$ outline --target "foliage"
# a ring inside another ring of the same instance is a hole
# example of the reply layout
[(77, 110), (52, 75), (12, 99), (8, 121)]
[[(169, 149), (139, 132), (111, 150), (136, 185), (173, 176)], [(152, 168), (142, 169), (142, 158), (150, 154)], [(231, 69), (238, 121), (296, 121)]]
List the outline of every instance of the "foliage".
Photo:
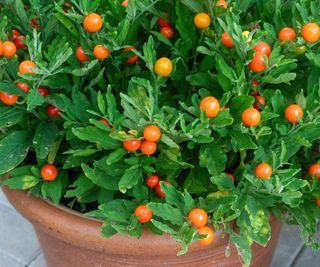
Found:
[[(61, 203), (104, 221), (102, 236), (109, 237), (117, 233), (139, 237), (143, 228), (133, 213), (138, 205), (145, 204), (155, 213), (153, 218), (147, 225), (155, 234), (168, 233), (183, 246), (179, 254), (185, 253), (189, 244), (201, 238), (187, 220), (188, 213), (195, 207), (204, 208), (210, 215), (210, 223), (230, 236), (230, 242), (236, 245), (246, 267), (251, 261), (250, 246), (255, 242), (264, 246), (268, 243), (271, 233), (269, 221), (270, 215), (301, 227), (301, 234), (306, 244), (319, 250), (316, 235), (320, 208), (315, 203), (315, 198), (320, 198), (319, 181), (315, 178), (311, 179), (305, 170), (319, 160), (320, 120), (320, 74), (319, 43), (306, 43), (298, 32), (308, 22), (320, 23), (318, 0), (267, 0), (263, 1), (241, 0), (228, 1), (228, 9), (216, 6), (213, 0), (131, 0), (125, 9), (119, 0), (70, 0), (71, 7), (62, 1), (36, 0), (0, 0), (0, 40), (7, 41), (14, 28), (26, 36), (26, 47), (18, 50), (17, 55), (10, 59), (0, 57), (0, 91), (18, 95), (19, 99), (16, 105), (8, 106), (1, 104), (0, 115), (1, 138), (0, 143), (0, 173), (13, 177), (1, 183), (12, 188), (30, 189), (33, 194)], [(156, 154), (147, 157), (140, 152), (129, 153), (122, 147), (122, 141), (136, 138), (143, 141), (143, 129), (151, 123), (161, 128), (161, 137)], [(267, 71), (253, 74), (248, 67), (253, 55), (252, 48), (260, 41), (266, 41), (273, 50), (267, 61)], [(241, 120), (242, 112), (253, 105), (255, 99), (251, 94), (254, 89), (267, 100), (261, 110), (262, 122), (256, 127), (246, 127)], [(209, 95), (215, 96), (223, 107), (216, 118), (208, 118), (199, 107), (200, 100)], [(96, 33), (86, 33), (82, 23), (85, 16), (93, 12), (101, 14), (104, 22), (102, 29)], [(304, 118), (296, 125), (286, 121), (284, 114), (286, 106), (298, 103), (304, 110)], [(173, 73), (168, 77), (157, 76), (154, 70), (156, 59), (167, 56), (173, 63)], [(173, 184), (159, 183), (167, 196), (163, 199), (145, 185), (145, 179), (154, 174)], [(52, 163), (59, 168), (59, 176), (52, 182), (43, 181), (40, 170), (45, 163)], [(261, 162), (268, 162), (274, 170), (271, 179), (258, 179), (254, 173), (255, 166)], [(212, 23), (208, 29), (200, 30), (194, 26), (193, 19), (197, 12), (209, 13)], [(168, 39), (159, 33), (158, 16), (169, 19), (174, 31), (173, 39)], [(279, 42), (278, 33), (285, 25), (294, 28), (298, 38), (293, 42)], [(38, 67), (35, 75), (18, 73), (18, 64), (24, 60), (33, 60)], [(106, 60), (96, 60), (92, 49), (99, 44), (108, 48), (110, 55)], [(235, 41), (232, 49), (225, 47), (219, 39), (224, 31)], [(45, 109), (52, 104), (61, 110), (61, 117), (49, 117)], [(89, 59), (85, 62), (78, 62), (75, 52), (80, 45)], [(19, 81), (29, 85), (28, 95), (14, 85)], [(38, 92), (39, 87), (49, 88), (51, 95), (43, 96)], [(127, 64), (127, 58), (139, 55), (139, 60), (134, 64)], [(250, 30), (251, 43), (241, 35), (244, 30)], [(225, 173), (232, 173), (236, 179), (234, 184)], [(229, 226), (232, 221), (236, 222), (240, 232)], [(35, 17), (39, 26), (35, 28), (30, 23)], [(252, 86), (252, 79), (260, 82), (258, 87)], [(133, 45), (137, 50), (123, 51)], [(100, 123), (103, 118), (110, 126)]]

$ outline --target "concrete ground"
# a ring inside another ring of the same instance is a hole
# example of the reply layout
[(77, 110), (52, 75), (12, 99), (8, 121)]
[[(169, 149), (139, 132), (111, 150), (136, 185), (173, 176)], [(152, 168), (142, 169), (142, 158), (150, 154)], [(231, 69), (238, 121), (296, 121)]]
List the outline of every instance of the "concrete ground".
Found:
[[(0, 267), (46, 267), (46, 263), (40, 248), (31, 224), (16, 212), (13, 207), (9, 204), (1, 190), (0, 191)], [(286, 226), (283, 229), (273, 260), (271, 267), (311, 267), (320, 266), (320, 252), (315, 252), (304, 246), (299, 236), (298, 227)]]

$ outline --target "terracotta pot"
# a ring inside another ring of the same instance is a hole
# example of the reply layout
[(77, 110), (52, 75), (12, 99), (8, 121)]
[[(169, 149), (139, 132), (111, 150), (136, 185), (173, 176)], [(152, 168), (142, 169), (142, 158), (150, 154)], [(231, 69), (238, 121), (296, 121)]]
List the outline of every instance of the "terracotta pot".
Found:
[[(208, 247), (201, 247), (197, 244), (193, 244), (190, 248), (188, 253), (182, 256), (175, 256), (179, 248), (179, 244), (172, 240), (168, 235), (158, 236), (146, 230), (143, 233), (142, 238), (138, 240), (134, 238), (117, 235), (108, 239), (104, 239), (100, 237), (101, 222), (93, 219), (87, 218), (71, 210), (61, 207), (55, 206), (39, 198), (30, 196), (24, 191), (9, 190), (8, 188), (3, 188), (6, 195), (15, 208), (25, 217), (32, 222), (36, 231), (49, 267), (89, 267), (99, 266), (118, 267), (128, 266), (132, 267), (153, 266), (195, 266), (200, 267), (211, 266), (217, 266), (221, 267), (225, 266), (241, 266), (240, 260), (235, 248), (231, 247), (231, 257), (225, 258), (225, 250), (228, 243), (228, 238), (223, 238), (217, 233), (215, 237), (215, 241), (213, 245)], [(258, 245), (253, 245), (253, 258), (251, 266), (262, 267), (266, 267), (270, 265), (281, 227), (282, 224), (272, 219), (272, 237), (267, 247), (264, 248)]]

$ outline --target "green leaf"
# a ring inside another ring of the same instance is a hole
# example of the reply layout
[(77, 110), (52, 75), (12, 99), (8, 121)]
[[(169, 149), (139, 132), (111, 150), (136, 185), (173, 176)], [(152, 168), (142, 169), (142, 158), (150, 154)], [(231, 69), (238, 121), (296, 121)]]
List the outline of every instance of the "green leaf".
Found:
[(210, 178), (211, 182), (218, 186), (218, 190), (221, 191), (223, 191), (234, 188), (234, 184), (232, 180), (229, 176), (224, 173), (219, 174), (221, 175), (216, 175)]
[(92, 183), (90, 179), (89, 179), (84, 175), (80, 175), (74, 182), (71, 186), (71, 187), (75, 189), (71, 189), (66, 192), (64, 197), (69, 198), (75, 197), (79, 197), (84, 194), (88, 192), (96, 186), (94, 183)]
[(257, 149), (257, 145), (253, 142), (252, 138), (248, 135), (236, 130), (232, 130), (231, 132), (230, 130), (231, 140), (231, 141), (234, 151), (245, 150), (253, 149)]
[(19, 123), (24, 122), (26, 118), (26, 112), (20, 109), (8, 107), (1, 107), (0, 110), (0, 128), (7, 128)]
[(154, 219), (152, 219), (151, 222), (154, 226), (163, 232), (168, 233), (172, 235), (176, 234), (176, 231), (174, 230), (166, 224), (161, 222)]
[(212, 143), (210, 144), (206, 144), (201, 146), (199, 154), (199, 162), (201, 167), (206, 167), (208, 170), (210, 174), (215, 175), (219, 174), (220, 172), (224, 171), (225, 167), (226, 167), (227, 157), (226, 155), (219, 144)]
[(4, 138), (0, 142), (0, 159), (1, 157), (0, 166), (0, 174), (4, 174), (14, 168), (22, 162), (25, 158), (32, 141), (32, 137), (31, 132), (27, 131), (17, 131), (10, 134)]
[(28, 106), (27, 109), (28, 111), (32, 110), (36, 107), (42, 105), (44, 102), (45, 101), (43, 96), (40, 94), (38, 90), (34, 89), (33, 89), (31, 90), (30, 90), (27, 96), (27, 101), (26, 101)]
[(95, 143), (105, 149), (116, 149), (120, 147), (121, 145), (122, 144), (118, 141), (113, 139), (104, 131), (91, 126), (83, 128), (73, 128), (72, 131), (80, 140), (87, 141), (94, 143)]
[(143, 47), (144, 59), (146, 63), (146, 66), (151, 70), (149, 71), (153, 71), (153, 67), (154, 63), (156, 60), (156, 52), (154, 48), (154, 41), (151, 35), (146, 43), (145, 43)]
[(85, 164), (81, 164), (82, 169), (87, 178), (89, 178), (90, 179), (92, 183), (96, 184), (98, 186), (108, 190), (114, 191), (118, 190), (118, 178), (110, 176), (106, 173), (102, 171), (97, 169), (93, 169), (89, 167), (89, 166)]
[(4, 185), (8, 186), (12, 189), (16, 189), (25, 190), (33, 187), (39, 183), (40, 181), (41, 180), (37, 177), (32, 176), (28, 175), (23, 175), (25, 176), (19, 176), (7, 179), (5, 181), (1, 182), (0, 181), (0, 185)]
[(138, 166), (133, 166), (127, 169), (126, 169), (124, 174), (121, 178), (118, 185), (119, 189), (122, 193), (126, 193), (127, 190), (132, 188), (133, 187), (138, 184), (139, 180), (141, 181), (143, 177), (142, 176), (142, 171), (140, 167)]
[(266, 76), (263, 80), (263, 82), (271, 84), (278, 84), (285, 83), (290, 84), (290, 82), (294, 80), (296, 77), (296, 73), (285, 73), (278, 76), (279, 77)]
[(45, 159), (47, 156), (49, 152), (51, 146), (55, 141), (58, 135), (59, 131), (59, 130), (58, 126), (54, 123), (41, 123), (37, 126), (36, 130), (35, 135), (33, 139), (33, 144), (35, 148), (37, 155), (38, 159)]
[(154, 215), (163, 219), (164, 220), (169, 221), (173, 224), (181, 226), (185, 221), (185, 219), (180, 210), (171, 206), (171, 205), (164, 203), (154, 203), (152, 202), (147, 205), (149, 209), (150, 209), (153, 211)]
[(107, 156), (106, 164), (108, 165), (112, 165), (112, 164), (117, 162), (121, 160), (127, 153), (127, 151), (126, 150), (122, 148), (118, 148), (118, 149), (110, 153), (108, 157)]

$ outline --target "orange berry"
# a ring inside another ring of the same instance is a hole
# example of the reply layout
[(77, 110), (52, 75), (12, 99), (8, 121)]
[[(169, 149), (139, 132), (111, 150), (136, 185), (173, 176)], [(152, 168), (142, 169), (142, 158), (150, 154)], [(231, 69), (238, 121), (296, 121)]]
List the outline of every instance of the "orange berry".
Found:
[(93, 33), (97, 32), (101, 29), (103, 25), (103, 21), (100, 15), (99, 15), (95, 13), (92, 13), (88, 15), (84, 18), (83, 25), (84, 27), (88, 32)]
[(267, 163), (263, 162), (256, 166), (255, 170), (255, 174), (258, 178), (263, 179), (267, 179), (271, 177), (273, 172), (273, 170), (271, 166)]

